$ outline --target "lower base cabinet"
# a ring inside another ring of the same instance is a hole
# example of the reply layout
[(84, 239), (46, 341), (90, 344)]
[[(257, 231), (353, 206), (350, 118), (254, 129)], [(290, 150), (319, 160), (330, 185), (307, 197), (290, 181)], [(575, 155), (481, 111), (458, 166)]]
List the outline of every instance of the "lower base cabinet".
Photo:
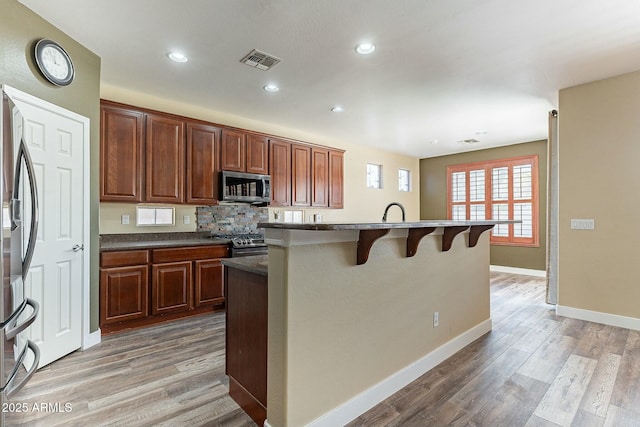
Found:
[(225, 245), (206, 246), (127, 251), (102, 252), (101, 257), (100, 280), (100, 326), (103, 334), (147, 325), (176, 318), (213, 311), (217, 306), (222, 307), (225, 301), (223, 271), (220, 258), (229, 257), (229, 248)]

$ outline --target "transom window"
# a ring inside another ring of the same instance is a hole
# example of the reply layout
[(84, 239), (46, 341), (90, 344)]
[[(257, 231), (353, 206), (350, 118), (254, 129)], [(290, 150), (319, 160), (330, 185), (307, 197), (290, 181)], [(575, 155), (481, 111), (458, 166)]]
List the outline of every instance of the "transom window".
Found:
[(449, 166), (447, 172), (448, 218), (454, 220), (520, 220), (519, 224), (498, 224), (491, 231), (491, 243), (508, 245), (539, 246), (538, 225), (538, 156), (525, 156), (521, 157), (493, 161), (472, 163)]

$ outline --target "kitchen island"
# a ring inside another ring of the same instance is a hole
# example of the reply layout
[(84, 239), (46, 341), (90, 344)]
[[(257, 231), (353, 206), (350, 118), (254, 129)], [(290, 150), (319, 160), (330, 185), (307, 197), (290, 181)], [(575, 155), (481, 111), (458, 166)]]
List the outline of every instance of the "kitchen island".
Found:
[(332, 426), (345, 424), (420, 376), (491, 329), (489, 298), (489, 231), (494, 225), (510, 221), (423, 221), (407, 223), (326, 223), (317, 224), (261, 223), (269, 249), (268, 266), (268, 334), (267, 427), (310, 426)]

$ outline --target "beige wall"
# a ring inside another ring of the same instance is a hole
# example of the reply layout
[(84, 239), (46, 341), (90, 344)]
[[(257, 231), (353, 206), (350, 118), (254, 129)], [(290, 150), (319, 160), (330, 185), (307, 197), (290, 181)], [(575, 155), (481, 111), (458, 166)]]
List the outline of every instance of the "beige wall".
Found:
[[(8, 85), (89, 118), (91, 127), (90, 140), (90, 189), (99, 189), (99, 104), (100, 58), (16, 1), (12, 0), (0, 0), (0, 83)], [(49, 38), (61, 43), (73, 60), (76, 71), (75, 81), (68, 87), (61, 88), (55, 87), (48, 83), (38, 74), (32, 54), (33, 44), (41, 38)], [(98, 252), (98, 190), (90, 192), (90, 227), (91, 239), (90, 256), (91, 274), (90, 317), (92, 332), (98, 328), (98, 293), (99, 289)]]
[[(640, 231), (638, 216), (640, 209), (640, 113), (640, 71), (567, 89), (560, 91), (559, 116), (559, 305), (568, 307), (636, 318), (640, 318), (640, 287), (637, 282), (640, 275), (640, 247), (637, 242)], [(595, 219), (595, 230), (570, 230), (571, 218)]]
[(436, 219), (447, 218), (447, 186), (446, 167), (451, 165), (481, 161), (485, 161), (536, 154), (539, 156), (539, 218), (540, 246), (535, 248), (491, 245), (491, 264), (495, 265), (540, 270), (546, 270), (546, 242), (547, 178), (547, 144), (544, 140), (458, 154), (424, 159), (420, 161), (421, 219)]
[[(380, 221), (385, 207), (390, 202), (400, 202), (405, 206), (407, 213), (407, 220), (418, 220), (420, 191), (419, 172), (419, 160), (415, 158), (328, 138), (270, 124), (176, 102), (103, 84), (101, 88), (101, 98), (115, 101), (241, 128), (268, 133), (274, 135), (337, 148), (345, 149), (344, 182), (345, 209), (304, 209), (305, 220), (315, 213), (321, 213), (324, 221)], [(102, 203), (100, 211), (100, 233), (141, 232), (154, 232), (148, 228), (120, 226), (120, 215), (126, 210), (130, 211), (135, 210), (135, 205), (119, 207), (114, 203), (106, 204)], [(366, 162), (383, 164), (383, 189), (377, 190), (366, 188)], [(412, 191), (408, 193), (397, 191), (398, 181), (397, 174), (399, 168), (408, 169), (412, 172)], [(389, 221), (400, 221), (401, 217), (399, 209), (393, 208), (389, 214)], [(195, 231), (195, 223), (190, 227), (183, 226), (163, 231)], [(274, 209), (270, 209), (272, 218)]]
[[(269, 246), (269, 299), (268, 388), (267, 419), (272, 426), (303, 426), (353, 399), (432, 352), (437, 348), (489, 319), (489, 256), (488, 233), (483, 233), (477, 246), (468, 249), (465, 235), (457, 236), (450, 251), (441, 252), (441, 235), (428, 235), (422, 239), (416, 255), (410, 258), (404, 258), (407, 230), (393, 230), (374, 244), (366, 264), (355, 266), (357, 241), (357, 231), (328, 232), (284, 231), (268, 229), (274, 242), (280, 239), (289, 247)], [(432, 325), (433, 314), (438, 310), (440, 323), (436, 329)], [(328, 243), (307, 244), (315, 239)]]

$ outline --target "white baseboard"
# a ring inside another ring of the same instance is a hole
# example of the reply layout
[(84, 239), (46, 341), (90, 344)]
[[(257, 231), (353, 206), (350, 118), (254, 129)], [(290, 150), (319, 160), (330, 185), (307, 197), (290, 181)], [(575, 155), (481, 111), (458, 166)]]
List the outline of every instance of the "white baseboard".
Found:
[(513, 267), (493, 265), (490, 265), (490, 271), (497, 272), (509, 273), (514, 274), (526, 275), (538, 277), (546, 277), (546, 270), (539, 270), (519, 268)]
[(83, 351), (100, 343), (101, 341), (101, 330), (99, 327), (97, 330), (85, 336), (82, 343), (82, 349)]
[(556, 305), (556, 315), (587, 321), (634, 330), (640, 330), (640, 319), (624, 316), (575, 308), (566, 306)]
[[(492, 320), (488, 319), (449, 341), (410, 365), (404, 368), (341, 405), (324, 414), (307, 425), (314, 427), (332, 427), (346, 424), (392, 395), (477, 339), (492, 330)], [(264, 427), (275, 427), (265, 421)]]

